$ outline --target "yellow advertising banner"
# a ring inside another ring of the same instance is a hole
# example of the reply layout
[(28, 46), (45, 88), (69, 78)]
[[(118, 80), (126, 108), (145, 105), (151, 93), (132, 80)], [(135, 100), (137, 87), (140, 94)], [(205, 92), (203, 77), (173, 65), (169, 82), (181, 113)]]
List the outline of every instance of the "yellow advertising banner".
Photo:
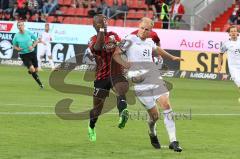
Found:
[[(180, 70), (190, 71), (207, 72), (218, 73), (217, 69), (218, 65), (218, 53), (203, 52), (195, 51), (181, 51), (181, 57), (185, 60), (180, 63)], [(226, 54), (224, 54), (223, 59), (222, 69), (221, 73), (226, 73), (226, 69), (228, 69), (227, 63), (227, 59)]]

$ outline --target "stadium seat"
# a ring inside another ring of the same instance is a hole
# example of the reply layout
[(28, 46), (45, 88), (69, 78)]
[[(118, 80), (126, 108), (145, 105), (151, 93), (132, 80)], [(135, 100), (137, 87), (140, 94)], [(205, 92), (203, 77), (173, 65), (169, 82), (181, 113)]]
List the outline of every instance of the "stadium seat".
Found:
[(108, 19), (108, 25), (111, 26), (115, 26), (115, 20), (114, 19), (110, 19), (109, 21)]
[(124, 21), (122, 19), (118, 19), (115, 21), (115, 25), (118, 26), (124, 26)]
[(145, 10), (138, 10), (135, 15), (135, 18), (140, 19), (145, 16)]
[(159, 21), (157, 22), (154, 23), (154, 28), (162, 28), (162, 21)]
[(60, 5), (64, 5), (64, 0), (58, 0), (58, 4)]
[(71, 7), (67, 9), (65, 14), (68, 15), (76, 15), (76, 8), (73, 8)]
[(127, 17), (127, 19), (132, 19), (136, 18), (136, 10), (132, 9), (131, 8), (128, 12)]
[(65, 17), (63, 21), (63, 23), (67, 24), (71, 24), (72, 18), (73, 17)]
[(64, 0), (64, 5), (69, 6), (71, 5), (72, 1), (73, 0)]
[(80, 16), (87, 16), (88, 14), (88, 10), (84, 8), (76, 8), (75, 15)]
[(60, 11), (61, 11), (63, 15), (66, 14), (68, 7), (60, 7)]
[(137, 27), (138, 25), (138, 21), (134, 20), (127, 20), (126, 23), (126, 27)]
[(81, 18), (77, 17), (73, 17), (71, 20), (71, 24), (80, 24), (81, 22)]
[(47, 22), (50, 23), (53, 21), (54, 17), (55, 16), (48, 16), (47, 18)]
[(146, 15), (146, 17), (153, 19), (154, 15), (154, 12), (152, 11), (148, 11)]

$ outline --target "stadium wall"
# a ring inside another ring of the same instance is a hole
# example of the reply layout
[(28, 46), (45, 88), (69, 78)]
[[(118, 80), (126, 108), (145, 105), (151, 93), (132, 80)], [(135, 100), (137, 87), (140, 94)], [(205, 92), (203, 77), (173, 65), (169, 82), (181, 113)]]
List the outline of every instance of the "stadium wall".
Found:
[[(221, 42), (227, 40), (228, 36), (227, 33), (217, 32), (211, 32), (176, 30), (165, 30), (157, 29), (155, 30), (161, 39), (161, 47), (169, 52), (174, 55), (183, 57), (185, 61), (179, 63), (166, 60), (164, 61), (169, 67), (170, 70), (190, 71), (194, 72), (217, 73), (217, 54), (220, 48)], [(81, 54), (83, 55), (87, 47), (88, 41), (95, 33), (95, 31), (92, 26), (82, 25), (54, 24), (50, 24), (50, 32), (53, 38), (52, 44), (52, 48), (53, 60), (60, 63), (75, 57), (76, 55)], [(13, 61), (19, 58), (17, 52), (13, 51), (12, 45), (12, 41), (14, 34), (18, 32), (16, 22), (6, 22), (0, 21), (0, 60), (2, 64), (18, 64), (22, 62), (15, 62)], [(44, 23), (29, 23), (25, 22), (25, 28), (33, 32), (38, 36), (40, 34), (44, 31)], [(109, 27), (108, 30), (116, 32), (122, 38), (129, 34), (137, 28)], [(228, 72), (226, 56), (224, 58), (224, 73)]]

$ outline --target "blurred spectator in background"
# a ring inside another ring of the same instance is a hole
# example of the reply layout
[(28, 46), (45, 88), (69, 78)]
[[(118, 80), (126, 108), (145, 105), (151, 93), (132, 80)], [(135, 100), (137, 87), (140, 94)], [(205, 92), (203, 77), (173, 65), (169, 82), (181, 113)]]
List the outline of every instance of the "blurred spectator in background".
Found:
[(36, 0), (27, 0), (28, 9), (31, 10), (31, 14), (33, 14), (38, 11), (38, 1)]
[(31, 22), (31, 12), (28, 11), (26, 14), (26, 16), (24, 20), (26, 22)]
[(50, 23), (60, 23), (59, 19), (58, 21), (58, 16), (55, 15), (53, 21)]
[(84, 8), (88, 8), (89, 6), (89, 0), (83, 0), (82, 3), (82, 7)]
[(56, 11), (58, 4), (58, 0), (47, 0), (49, 1), (45, 1), (43, 7), (43, 13), (47, 16), (52, 13)]
[[(40, 12), (35, 12), (34, 16), (33, 17), (32, 22), (45, 22), (43, 19), (42, 21), (41, 14)], [(42, 13), (42, 15), (43, 15), (43, 14)]]
[(155, 15), (155, 20), (158, 20), (159, 18), (159, 16), (162, 22), (163, 26), (162, 28), (164, 29), (168, 29), (169, 23), (169, 6), (165, 3), (164, 2), (166, 1), (162, 0), (155, 0), (152, 7), (153, 11), (156, 16)]
[(102, 14), (106, 16), (107, 16), (107, 11), (109, 7), (105, 1), (106, 0), (100, 0), (100, 3), (97, 9), (97, 14)]
[(153, 7), (154, 3), (155, 0), (145, 0), (145, 3), (147, 6), (146, 10), (147, 8), (146, 12), (147, 12)]
[(8, 17), (7, 13), (8, 12), (6, 12), (1, 9), (1, 15), (0, 13), (1, 17), (0, 15), (0, 20), (4, 21), (8, 21), (10, 18), (10, 14)]
[(113, 16), (118, 13), (119, 13), (119, 9), (118, 0), (113, 0), (113, 5), (107, 9), (107, 17), (109, 18)]
[(9, 8), (9, 0), (0, 0), (0, 9), (2, 9), (4, 11)]
[(72, 0), (71, 5), (71, 7), (75, 8), (79, 8), (80, 6), (80, 0)]
[(17, 12), (18, 8), (18, 4), (19, 3), (15, 2), (13, 7), (10, 12), (11, 19), (14, 20), (15, 15)]
[(96, 0), (91, 0), (88, 11), (88, 15), (93, 17), (94, 16), (96, 15), (98, 10), (96, 2)]
[(13, 15), (15, 16), (11, 19), (17, 21), (21, 20), (19, 16), (19, 13), (17, 12)]
[(229, 19), (229, 23), (232, 25), (233, 24), (237, 24), (238, 17), (240, 12), (239, 11), (238, 5), (235, 6), (237, 7), (235, 7), (233, 12)]
[(23, 4), (27, 1), (25, 0), (17, 0), (18, 6), (18, 8), (23, 8)]
[(19, 15), (19, 18), (24, 20), (26, 17), (27, 12), (29, 11), (27, 6), (26, 3), (23, 3), (22, 6), (22, 8), (20, 8), (18, 7), (17, 11)]
[(119, 6), (119, 10), (123, 13), (121, 13), (117, 16), (120, 17), (124, 16), (124, 13), (122, 12), (128, 12), (129, 8), (128, 8), (126, 0), (122, 0), (121, 6)]
[(37, 0), (38, 4), (38, 13), (40, 10), (41, 12), (43, 7), (44, 1), (45, 0)]
[(171, 19), (173, 23), (173, 28), (175, 29), (179, 29), (180, 25), (180, 22), (184, 13), (185, 13), (185, 11), (184, 7), (180, 1), (181, 0), (175, 0), (174, 4), (172, 6), (170, 11)]

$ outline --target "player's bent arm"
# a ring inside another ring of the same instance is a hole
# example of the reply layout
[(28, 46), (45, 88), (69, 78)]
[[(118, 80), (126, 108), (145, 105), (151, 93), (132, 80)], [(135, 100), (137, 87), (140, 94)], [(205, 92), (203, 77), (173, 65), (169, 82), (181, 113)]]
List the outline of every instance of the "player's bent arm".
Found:
[(22, 50), (23, 49), (19, 47), (14, 45), (13, 48), (18, 51)]
[(37, 43), (41, 43), (45, 45), (47, 44), (43, 41), (42, 40), (41, 38), (37, 39), (40, 41)]
[(159, 55), (165, 58), (167, 58), (174, 61), (183, 61), (183, 59), (179, 57), (174, 56), (170, 54), (164, 50), (159, 47), (158, 47), (154, 50), (153, 51), (155, 52)]
[(219, 53), (218, 58), (218, 72), (220, 72), (222, 68), (223, 57), (223, 53)]
[(122, 52), (122, 50), (118, 47), (117, 46), (113, 55), (113, 59), (119, 64), (123, 66), (123, 67), (127, 69), (130, 68), (130, 63), (128, 62), (123, 60), (121, 56)]
[(99, 51), (101, 51), (103, 49), (104, 43), (104, 34), (105, 36), (104, 30), (102, 30), (100, 29), (104, 29), (102, 28), (99, 29), (101, 30), (97, 33), (97, 39), (95, 45), (93, 46), (94, 48), (94, 50)]
[(39, 42), (41, 42), (39, 40), (35, 40), (32, 46), (32, 47), (36, 47)]

